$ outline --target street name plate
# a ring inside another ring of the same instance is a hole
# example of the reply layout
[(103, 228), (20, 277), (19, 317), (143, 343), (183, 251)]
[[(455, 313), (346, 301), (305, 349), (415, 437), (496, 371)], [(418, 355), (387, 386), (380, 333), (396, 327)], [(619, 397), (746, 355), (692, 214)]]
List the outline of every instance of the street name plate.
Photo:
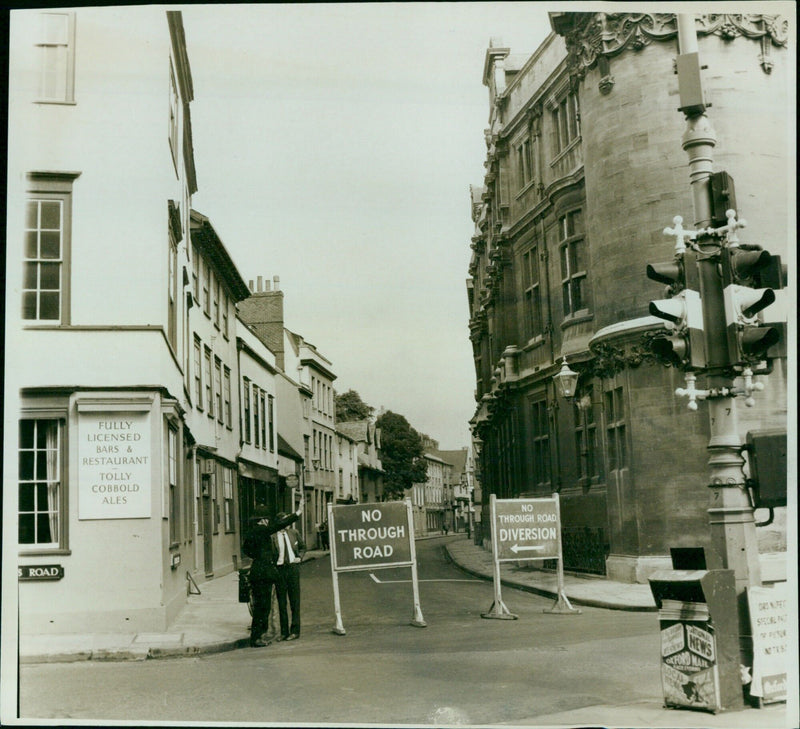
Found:
[(56, 564), (50, 564), (48, 565), (26, 565), (18, 567), (18, 579), (21, 581), (50, 581), (59, 580), (64, 577), (64, 569), (62, 565)]
[(554, 499), (519, 499), (495, 501), (495, 520), (494, 527), (497, 535), (498, 561), (512, 561), (530, 559), (550, 559), (559, 557), (560, 528), (558, 510)]
[(405, 501), (397, 502), (362, 504), (332, 507), (332, 516), (330, 536), (334, 568), (338, 571), (410, 565), (412, 561), (408, 506)]

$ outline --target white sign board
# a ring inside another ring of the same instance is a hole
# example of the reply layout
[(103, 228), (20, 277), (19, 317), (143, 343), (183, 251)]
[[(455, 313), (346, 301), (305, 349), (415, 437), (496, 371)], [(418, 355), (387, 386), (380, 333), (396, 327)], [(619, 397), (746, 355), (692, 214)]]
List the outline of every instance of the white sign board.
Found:
[(787, 701), (788, 610), (786, 582), (769, 587), (749, 587), (748, 597), (753, 640), (753, 668), (750, 694), (762, 698), (764, 703)]
[(79, 520), (97, 519), (144, 518), (151, 517), (151, 439), (149, 414), (145, 412), (110, 411), (106, 412), (79, 412), (78, 439), (78, 484)]

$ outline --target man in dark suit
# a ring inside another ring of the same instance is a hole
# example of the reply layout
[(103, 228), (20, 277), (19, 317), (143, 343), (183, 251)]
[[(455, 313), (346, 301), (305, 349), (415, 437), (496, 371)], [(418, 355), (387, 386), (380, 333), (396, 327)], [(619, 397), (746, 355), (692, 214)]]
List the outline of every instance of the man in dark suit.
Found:
[[(281, 632), (280, 640), (294, 640), (300, 637), (300, 585), (299, 566), (305, 546), (297, 530), (289, 526), (277, 532), (273, 537), (275, 551), (278, 556), (276, 561), (279, 579), (276, 583), (276, 589)], [(278, 513), (278, 522), (288, 517), (285, 513)], [(291, 627), (289, 621), (288, 608), (291, 608)]]
[(250, 646), (257, 647), (269, 645), (268, 641), (263, 640), (262, 635), (267, 631), (271, 601), (272, 587), (280, 582), (280, 576), (277, 565), (278, 554), (274, 536), (278, 532), (291, 524), (299, 518), (302, 512), (302, 502), (300, 508), (291, 514), (281, 514), (273, 523), (265, 506), (257, 506), (250, 520), (253, 525), (243, 544), (243, 552), (253, 559), (249, 575), (253, 599), (253, 610), (250, 640)]

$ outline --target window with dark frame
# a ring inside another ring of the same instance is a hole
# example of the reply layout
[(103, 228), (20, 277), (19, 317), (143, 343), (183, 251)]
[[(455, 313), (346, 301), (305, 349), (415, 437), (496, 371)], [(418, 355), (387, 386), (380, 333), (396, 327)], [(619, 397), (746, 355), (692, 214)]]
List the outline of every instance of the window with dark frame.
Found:
[(580, 134), (578, 97), (574, 92), (570, 91), (561, 99), (552, 113), (554, 148), (554, 153), (557, 155), (564, 151)]
[(223, 384), (224, 416), (225, 424), (228, 429), (232, 428), (231, 386), (231, 371), (227, 366), (223, 366)]
[(224, 423), (223, 391), (222, 382), (222, 365), (221, 361), (218, 357), (214, 357), (214, 386), (216, 402), (216, 411), (218, 423)]
[(179, 102), (176, 82), (172, 63), (170, 63), (170, 85), (169, 108), (169, 125), (168, 134), (171, 153), (176, 166), (179, 158)]
[(75, 174), (42, 173), (29, 173), (24, 236), (22, 296), (22, 319), (29, 322), (69, 324), (69, 273), (72, 191)]
[(19, 421), (18, 492), (18, 543), (20, 547), (57, 547), (66, 548), (63, 526), (66, 519), (63, 486), (62, 442), (65, 420), (54, 418), (24, 418)]
[(213, 300), (213, 320), (216, 328), (220, 329), (220, 283), (218, 278), (215, 274), (212, 284)]
[(226, 467), (222, 467), (223, 477), (223, 506), (224, 528), (226, 533), (230, 533), (235, 531), (234, 509), (233, 490), (233, 469)]
[(599, 482), (602, 478), (602, 459), (600, 449), (593, 391), (593, 387), (588, 384), (579, 402), (574, 403), (573, 408), (575, 427), (575, 439), (577, 459), (576, 468), (579, 481), (585, 484)]
[(265, 451), (267, 448), (267, 443), (266, 438), (267, 438), (266, 405), (266, 394), (264, 390), (260, 390), (259, 393), (260, 417), (261, 427), (261, 448)]
[(200, 303), (199, 281), (200, 275), (200, 262), (199, 253), (196, 246), (192, 245), (191, 249), (192, 253), (192, 290), (195, 301)]
[(530, 137), (526, 137), (517, 148), (517, 156), (518, 178), (520, 182), (519, 188), (523, 188), (529, 184), (533, 179), (533, 165), (532, 142)]
[(210, 301), (211, 291), (211, 270), (207, 261), (203, 261), (203, 310), (206, 316), (210, 318), (211, 314), (211, 305)]
[(585, 243), (583, 214), (581, 209), (576, 209), (559, 218), (558, 228), (563, 310), (564, 317), (573, 317), (588, 311), (590, 306), (590, 295), (587, 272), (586, 247)]
[(169, 537), (171, 545), (178, 544), (180, 539), (180, 508), (178, 495), (177, 438), (177, 431), (173, 426), (169, 425), (167, 429), (168, 480)]
[(251, 429), (251, 388), (250, 381), (247, 377), (243, 377), (243, 424), (244, 442), (251, 443), (252, 436)]
[(275, 449), (274, 428), (274, 397), (270, 394), (268, 397), (268, 421), (269, 451), (274, 453)]
[(523, 290), (525, 306), (526, 339), (532, 339), (543, 334), (543, 322), (541, 300), (541, 294), (539, 266), (539, 249), (537, 245), (522, 255), (523, 261)]
[(549, 417), (545, 398), (532, 402), (531, 413), (532, 437), (532, 453), (533, 483), (537, 489), (542, 490), (549, 485), (551, 481), (550, 436)]
[(193, 364), (195, 388), (195, 405), (199, 410), (203, 409), (202, 367), (201, 341), (195, 334), (194, 339), (194, 355)]
[(259, 400), (259, 387), (254, 384), (253, 387), (253, 396), (254, 444), (256, 448), (260, 448), (260, 423)]
[(605, 392), (605, 406), (608, 466), (609, 471), (621, 470), (627, 467), (626, 424), (624, 413), (623, 388), (620, 386)]
[(214, 412), (213, 391), (212, 368), (212, 359), (211, 350), (205, 345), (204, 350), (205, 389), (206, 391), (206, 404), (208, 416), (213, 418)]
[(168, 263), (168, 318), (167, 331), (168, 339), (174, 351), (177, 348), (178, 311), (177, 308), (178, 284), (177, 244), (171, 229), (168, 234), (169, 238)]

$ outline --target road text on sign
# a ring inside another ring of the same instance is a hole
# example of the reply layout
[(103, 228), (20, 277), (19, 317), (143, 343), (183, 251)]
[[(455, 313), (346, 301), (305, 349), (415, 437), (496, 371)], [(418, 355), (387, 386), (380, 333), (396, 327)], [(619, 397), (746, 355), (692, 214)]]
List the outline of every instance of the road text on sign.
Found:
[(516, 499), (512, 500), (496, 500), (495, 505), (495, 525), (498, 549), (498, 560), (543, 559), (558, 558), (559, 551), (560, 528), (557, 507), (554, 499)]
[(408, 508), (405, 502), (382, 503), (332, 507), (333, 521), (330, 536), (334, 557), (335, 570), (358, 569), (411, 564), (411, 535), (409, 527)]
[(27, 565), (18, 567), (18, 579), (21, 581), (48, 581), (59, 580), (64, 577), (64, 569), (62, 565)]

